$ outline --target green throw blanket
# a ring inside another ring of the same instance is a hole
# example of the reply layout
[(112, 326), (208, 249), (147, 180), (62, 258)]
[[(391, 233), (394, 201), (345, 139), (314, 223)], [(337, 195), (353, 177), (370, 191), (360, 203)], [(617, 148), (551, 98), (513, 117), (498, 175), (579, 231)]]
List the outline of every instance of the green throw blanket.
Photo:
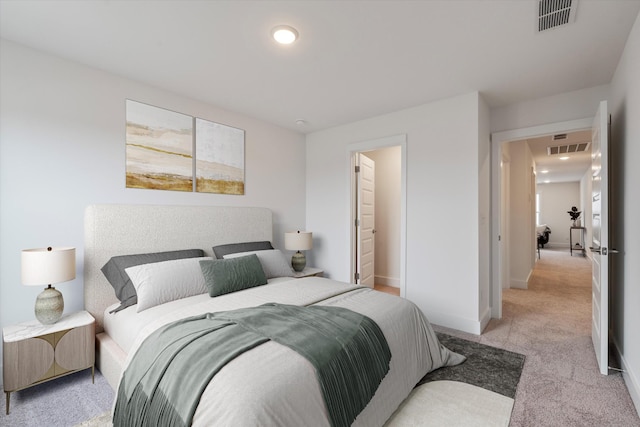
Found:
[(320, 306), (304, 307), (269, 303), (262, 306), (217, 313), (210, 313), (177, 321), (160, 328), (148, 337), (139, 349), (124, 373), (119, 388), (113, 421), (115, 426), (186, 426), (190, 425), (202, 393), (213, 376), (233, 358), (271, 339), (292, 349), (306, 358), (315, 368), (331, 423), (334, 427), (350, 425), (369, 402), (388, 371), (391, 354), (384, 335), (376, 323), (367, 317), (344, 308)]

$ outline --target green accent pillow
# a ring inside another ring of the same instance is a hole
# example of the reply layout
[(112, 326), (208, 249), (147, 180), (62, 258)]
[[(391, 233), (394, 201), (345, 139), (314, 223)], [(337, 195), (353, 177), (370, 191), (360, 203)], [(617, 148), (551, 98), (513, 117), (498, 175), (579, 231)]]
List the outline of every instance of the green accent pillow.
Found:
[(213, 297), (257, 286), (263, 285), (267, 283), (267, 279), (257, 255), (253, 254), (248, 256), (226, 259), (206, 260), (200, 261), (200, 264), (206, 285), (209, 291), (209, 295)]

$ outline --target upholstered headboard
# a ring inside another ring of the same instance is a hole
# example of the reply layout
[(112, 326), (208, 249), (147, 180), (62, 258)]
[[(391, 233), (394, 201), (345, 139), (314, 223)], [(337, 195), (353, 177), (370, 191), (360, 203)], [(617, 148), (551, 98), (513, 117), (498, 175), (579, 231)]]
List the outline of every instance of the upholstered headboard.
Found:
[(203, 249), (208, 256), (212, 256), (212, 247), (221, 244), (254, 241), (273, 240), (272, 212), (265, 208), (236, 207), (185, 206), (134, 205), (93, 205), (86, 208), (84, 230), (85, 235), (84, 248), (84, 308), (96, 318), (96, 332), (102, 332), (104, 310), (110, 305), (118, 302), (113, 289), (101, 272), (101, 268), (112, 256), (186, 249)]

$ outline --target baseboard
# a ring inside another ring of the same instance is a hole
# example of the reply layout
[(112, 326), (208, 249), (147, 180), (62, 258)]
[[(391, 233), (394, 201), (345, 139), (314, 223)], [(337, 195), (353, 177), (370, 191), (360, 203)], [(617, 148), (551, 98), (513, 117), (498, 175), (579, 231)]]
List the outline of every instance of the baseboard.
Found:
[(527, 277), (527, 280), (521, 280), (511, 279), (509, 282), (509, 287), (512, 289), (529, 289), (529, 280)]
[(531, 270), (527, 276), (527, 278), (523, 280), (519, 279), (510, 279), (509, 283), (509, 287), (511, 288), (522, 289), (528, 289), (528, 283), (531, 277), (533, 270)]
[(631, 368), (628, 364), (625, 358), (621, 352), (616, 339), (614, 337), (613, 342), (617, 353), (620, 358), (621, 363), (621, 367), (623, 371), (623, 379), (631, 397), (637, 412), (640, 414), (640, 382), (635, 374)]
[(491, 312), (491, 308), (487, 307), (484, 312), (481, 316), (480, 323), (480, 329), (481, 333), (482, 333), (488, 324), (492, 317)]
[(376, 284), (389, 286), (393, 287), (400, 288), (400, 280), (399, 278), (376, 275), (374, 279)]
[(429, 322), (442, 327), (454, 329), (464, 332), (476, 335), (480, 335), (483, 329), (481, 321), (467, 319), (436, 312), (430, 312), (428, 318)]
[(513, 288), (518, 289), (528, 289), (528, 286), (527, 281), (517, 280), (512, 280), (510, 281), (510, 285), (509, 287), (513, 289)]
[(545, 244), (543, 249), (566, 248), (567, 249), (569, 249), (569, 243), (555, 242), (551, 241), (546, 244)]

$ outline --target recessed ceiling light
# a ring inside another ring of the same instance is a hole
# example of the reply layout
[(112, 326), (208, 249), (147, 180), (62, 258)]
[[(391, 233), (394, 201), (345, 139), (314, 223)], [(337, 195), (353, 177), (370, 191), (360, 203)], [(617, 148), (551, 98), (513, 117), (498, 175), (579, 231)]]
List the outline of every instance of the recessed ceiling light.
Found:
[(560, 157), (560, 161), (561, 160), (565, 161), (569, 159), (571, 157), (565, 156), (564, 157)]
[(290, 44), (294, 42), (298, 37), (298, 33), (296, 29), (290, 26), (284, 25), (280, 25), (273, 28), (271, 33), (273, 38), (280, 44)]
[(295, 123), (300, 126), (302, 126), (306, 125), (306, 121), (303, 119), (297, 119)]
[(546, 174), (550, 171), (546, 170), (541, 170), (542, 175), (543, 174)]
[(545, 180), (544, 183), (550, 183), (550, 180)]

